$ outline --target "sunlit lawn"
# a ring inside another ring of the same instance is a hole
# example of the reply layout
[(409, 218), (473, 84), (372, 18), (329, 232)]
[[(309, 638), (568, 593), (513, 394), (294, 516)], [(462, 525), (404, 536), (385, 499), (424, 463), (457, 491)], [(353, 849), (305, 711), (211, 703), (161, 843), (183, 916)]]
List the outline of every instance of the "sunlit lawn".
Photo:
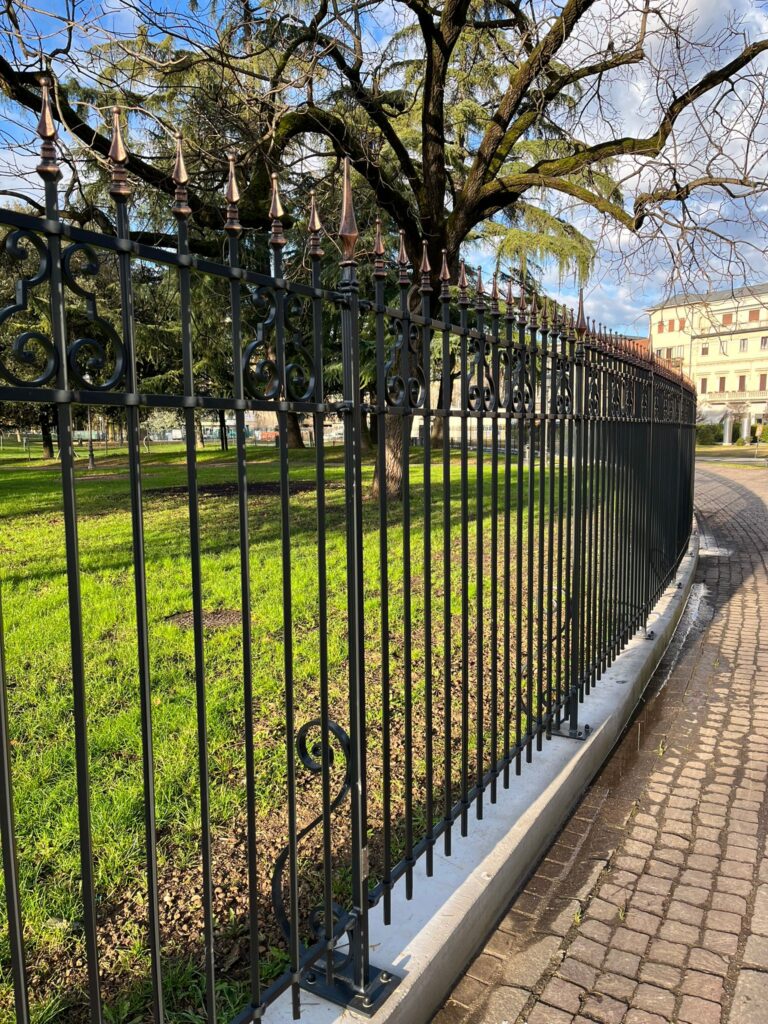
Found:
[[(46, 975), (44, 964), (75, 961), (83, 952), (66, 563), (58, 463), (31, 462), (11, 444), (0, 455), (0, 572), (22, 904), (28, 959), (35, 967), (34, 1018), (38, 1021), (70, 1019), (83, 996)], [(144, 882), (143, 791), (131, 515), (125, 451), (97, 452), (97, 470), (88, 473), (85, 447), (77, 463), (79, 546), (97, 900), (106, 919), (130, 893), (131, 906), (141, 907)], [(191, 610), (189, 525), (184, 449), (179, 444), (142, 454), (156, 797), (161, 876), (198, 863), (200, 831), (193, 630), (171, 618)], [(297, 726), (319, 714), (319, 630), (327, 636), (331, 712), (346, 722), (346, 575), (342, 448), (329, 446), (326, 459), (328, 619), (318, 621), (317, 491), (298, 488), (291, 498), (291, 557), (294, 637), (294, 706)], [(273, 492), (249, 496), (256, 787), (259, 821), (284, 827), (285, 711), (279, 501)], [(213, 824), (216, 837), (242, 819), (245, 800), (241, 624), (205, 629), (206, 702)], [(240, 560), (236, 494), (204, 493), (207, 485), (235, 483), (234, 454), (209, 448), (198, 454), (205, 612), (240, 609)], [(381, 657), (378, 505), (366, 496), (364, 518), (371, 763), (380, 764), (381, 705), (378, 684)], [(124, 927), (104, 963), (119, 981), (106, 1002), (110, 1021), (143, 1021), (147, 965), (142, 919)], [(393, 723), (402, 732), (403, 535), (400, 505), (390, 509), (389, 554)], [(412, 582), (415, 647), (414, 700), (423, 705), (423, 641), (424, 581), (423, 451), (413, 450)], [(170, 1021), (201, 1021), (199, 962), (169, 935), (166, 991)], [(433, 453), (432, 560), (435, 611), (434, 658), (437, 666), (442, 648), (442, 466), (437, 452)], [(276, 482), (280, 478), (275, 448), (248, 448), (250, 483)], [(236, 968), (220, 984), (221, 1020), (239, 1010), (247, 998), (243, 971)], [(315, 483), (315, 452), (291, 452), (291, 480), (298, 485)], [(451, 486), (451, 550), (458, 551), (461, 518), (458, 459), (453, 460)], [(0, 950), (4, 1013), (12, 1007), (7, 932), (3, 923)], [(454, 564), (451, 589), (453, 622), (460, 611), (459, 571)], [(267, 976), (285, 963), (278, 949), (263, 952)], [(417, 777), (423, 774), (424, 738), (420, 731), (413, 742)], [(470, 519), (474, 539), (474, 456), (469, 465)], [(452, 657), (460, 658), (460, 638), (450, 624)], [(372, 480), (373, 460), (363, 466), (366, 493)], [(484, 546), (489, 545), (490, 521), (485, 499)], [(243, 929), (241, 924), (219, 920), (219, 928)], [(470, 601), (474, 601), (475, 581), (470, 570)], [(488, 465), (484, 493), (491, 493)], [(441, 770), (438, 735), (436, 770)]]

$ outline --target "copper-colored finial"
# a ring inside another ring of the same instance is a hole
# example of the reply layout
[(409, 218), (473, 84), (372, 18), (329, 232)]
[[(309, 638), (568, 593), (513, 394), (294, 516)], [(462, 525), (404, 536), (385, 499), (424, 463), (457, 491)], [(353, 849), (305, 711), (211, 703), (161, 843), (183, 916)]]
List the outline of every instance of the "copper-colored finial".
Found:
[(492, 284), (490, 296), (491, 306), (493, 311), (498, 312), (500, 295), (498, 285), (498, 273), (494, 272), (492, 280)]
[(272, 222), (270, 243), (273, 245), (282, 246), (287, 242), (283, 233), (282, 218), (284, 215), (279, 189), (279, 183), (277, 173), (271, 173), (271, 180), (272, 185), (271, 196), (271, 200), (269, 214)]
[(569, 310), (569, 314), (568, 318), (567, 329), (568, 333), (572, 335), (575, 333), (575, 314), (572, 306)]
[(350, 263), (354, 261), (354, 255), (355, 245), (359, 235), (354, 210), (351, 183), (351, 167), (349, 157), (345, 157), (343, 163), (343, 183), (341, 221), (339, 229), (339, 236), (342, 240), (344, 263)]
[(450, 273), (447, 261), (447, 249), (442, 249), (442, 261), (439, 279), (444, 282), (450, 282)]
[(422, 257), (420, 265), (420, 272), (422, 275), (431, 273), (431, 267), (428, 256), (428, 244), (426, 240), (422, 240)]
[(112, 139), (108, 155), (110, 160), (114, 163), (122, 163), (126, 162), (128, 155), (123, 141), (120, 123), (120, 108), (115, 105), (112, 109)]
[(460, 262), (459, 274), (457, 283), (459, 296), (458, 294), (459, 303), (463, 305), (468, 304), (468, 286), (465, 261), (463, 258)]
[(42, 139), (41, 154), (41, 160), (37, 167), (38, 174), (42, 177), (58, 178), (60, 172), (57, 160), (55, 147), (56, 131), (51, 108), (50, 90), (51, 80), (46, 75), (40, 78), (41, 92), (41, 112), (37, 127), (37, 134)]
[(322, 229), (322, 225), (317, 211), (315, 191), (313, 189), (310, 193), (310, 209), (308, 225), (308, 229), (310, 233), (310, 243), (309, 248), (310, 256), (318, 257), (323, 255), (320, 240), (320, 236)]
[(172, 179), (176, 185), (175, 198), (173, 206), (173, 214), (178, 217), (185, 217), (190, 215), (191, 211), (188, 201), (188, 194), (186, 186), (188, 181), (188, 176), (183, 156), (182, 137), (179, 132), (176, 137), (176, 154), (174, 167), (171, 174)]
[(482, 300), (485, 295), (485, 291), (482, 276), (482, 267), (478, 265), (477, 270), (476, 293), (478, 299)]
[(182, 144), (182, 137), (179, 132), (176, 137), (176, 153), (175, 162), (171, 177), (174, 182), (177, 186), (185, 186), (188, 182), (188, 175), (184, 160)]
[(420, 265), (420, 292), (431, 291), (431, 267), (428, 256), (428, 244), (426, 240), (422, 241), (422, 257)]
[(583, 340), (584, 336), (588, 329), (588, 324), (585, 316), (583, 296), (583, 288), (579, 288), (579, 292), (578, 313), (576, 325), (576, 332), (579, 338)]
[(405, 242), (405, 232), (401, 229), (399, 233), (399, 249), (398, 254), (399, 276), (399, 284), (403, 286), (409, 284), (408, 267), (408, 257)]
[(228, 165), (228, 175), (225, 196), (228, 204), (233, 205), (237, 204), (240, 199), (240, 194), (236, 176), (236, 166), (237, 154), (233, 151), (229, 151), (227, 155)]
[(505, 304), (506, 306), (505, 315), (508, 320), (514, 319), (514, 302), (513, 283), (511, 273), (508, 280), (505, 298)]
[(520, 295), (518, 305), (518, 321), (521, 323), (525, 323), (527, 316), (527, 310), (525, 290), (524, 284), (521, 279)]
[(385, 249), (382, 236), (381, 225), (381, 218), (377, 216), (375, 222), (376, 226), (374, 244), (374, 276), (378, 278), (384, 278), (386, 275), (385, 262)]
[(123, 141), (120, 123), (120, 109), (115, 105), (112, 109), (112, 138), (108, 155), (112, 165), (110, 195), (117, 200), (125, 199), (130, 193), (125, 165), (129, 156)]
[(225, 196), (227, 202), (225, 230), (232, 233), (238, 233), (241, 229), (237, 204), (240, 198), (236, 175), (236, 164), (237, 154), (233, 151), (229, 151), (227, 155), (228, 163), (228, 175)]
[(50, 91), (51, 81), (46, 75), (40, 78), (41, 94), (41, 112), (37, 127), (37, 133), (40, 138), (44, 140), (53, 140), (56, 136), (56, 131), (51, 108)]

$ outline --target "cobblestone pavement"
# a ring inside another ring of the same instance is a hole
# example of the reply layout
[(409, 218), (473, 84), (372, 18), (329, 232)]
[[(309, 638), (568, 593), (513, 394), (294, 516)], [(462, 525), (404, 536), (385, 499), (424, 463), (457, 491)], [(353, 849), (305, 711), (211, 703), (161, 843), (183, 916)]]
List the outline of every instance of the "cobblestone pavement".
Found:
[(697, 465), (696, 503), (702, 537), (700, 564), (686, 615), (651, 685), (647, 701), (619, 747), (529, 881), (434, 1019), (434, 1024), (654, 1024), (768, 1024), (768, 705), (768, 472), (763, 468)]

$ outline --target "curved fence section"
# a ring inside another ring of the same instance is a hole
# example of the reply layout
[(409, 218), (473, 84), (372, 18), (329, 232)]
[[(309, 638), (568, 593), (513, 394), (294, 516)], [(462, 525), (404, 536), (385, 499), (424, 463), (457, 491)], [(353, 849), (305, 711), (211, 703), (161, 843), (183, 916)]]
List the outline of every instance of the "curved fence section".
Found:
[[(227, 190), (226, 261), (216, 262), (190, 251), (185, 171), (176, 164), (176, 247), (151, 248), (131, 236), (124, 150), (113, 153), (114, 237), (72, 227), (58, 214), (58, 168), (47, 137), (40, 171), (47, 189), (45, 218), (2, 210), (4, 264), (13, 276), (0, 318), (0, 402), (53, 410), (58, 459), (47, 472), (58, 488), (66, 628), (70, 760), (79, 870), (66, 882), (54, 855), (44, 873), (35, 870), (40, 831), (59, 827), (20, 803), (13, 777), (33, 771), (28, 703), (37, 683), (14, 637), (31, 610), (20, 606), (24, 568), (3, 575), (0, 635), (0, 813), (5, 896), (4, 999), (23, 1023), (39, 1002), (55, 998), (95, 1022), (123, 988), (115, 943), (141, 945), (144, 1011), (158, 1022), (179, 1005), (207, 1019), (255, 1020), (287, 988), (300, 1015), (302, 987), (371, 1014), (398, 982), (369, 961), (367, 920), (370, 907), (383, 900), (386, 921), (395, 884), (414, 894), (413, 864), (466, 833), (555, 735), (580, 737), (582, 704), (673, 577), (688, 540), (692, 513), (695, 395), (690, 381), (639, 344), (613, 335), (552, 302), (473, 275), (429, 266), (426, 251), (415, 280), (404, 245), (391, 263), (378, 232), (365, 296), (360, 294), (352, 195), (346, 171), (339, 285), (322, 287), (322, 226), (310, 211), (307, 276), (287, 279), (279, 194), (273, 190), (270, 272), (249, 268), (238, 222), (234, 161)], [(119, 417), (128, 443), (109, 466), (124, 488), (113, 515), (125, 517), (125, 559), (116, 551), (114, 636), (131, 633), (124, 665), (117, 647), (108, 683), (136, 724), (131, 751), (110, 747), (104, 731), (111, 700), (96, 692), (96, 640), (83, 578), (92, 581), (96, 537), (89, 529), (86, 568), (80, 532), (95, 495), (73, 435), (86, 410)], [(179, 482), (155, 496), (157, 469), (142, 440), (142, 422), (158, 410), (174, 416), (180, 432)], [(136, 814), (121, 825), (133, 840), (118, 846), (105, 802), (123, 783), (108, 773), (123, 759), (142, 773)], [(76, 924), (56, 948), (63, 976), (41, 969), (51, 937), (33, 932), (38, 906), (53, 907), (64, 888)], [(222, 460), (228, 491), (195, 445), (204, 415), (234, 423), (234, 458)], [(188, 642), (174, 646), (156, 579), (178, 571), (188, 608)], [(211, 601), (225, 586), (238, 606), (226, 634), (212, 633)], [(275, 425), (276, 445), (256, 450), (248, 422), (257, 414)], [(206, 361), (214, 352), (227, 366), (228, 386), (208, 387)], [(219, 664), (227, 643), (237, 656), (223, 697)], [(171, 533), (157, 526), (172, 504), (180, 514)], [(177, 713), (170, 733), (157, 721), (170, 701)], [(109, 844), (127, 861), (110, 876)], [(169, 660), (183, 667), (183, 684), (171, 684)], [(173, 909), (190, 902), (183, 935)], [(171, 767), (185, 755), (191, 770), (181, 779)], [(313, 448), (294, 448), (297, 423)], [(214, 303), (214, 332), (199, 326)]]

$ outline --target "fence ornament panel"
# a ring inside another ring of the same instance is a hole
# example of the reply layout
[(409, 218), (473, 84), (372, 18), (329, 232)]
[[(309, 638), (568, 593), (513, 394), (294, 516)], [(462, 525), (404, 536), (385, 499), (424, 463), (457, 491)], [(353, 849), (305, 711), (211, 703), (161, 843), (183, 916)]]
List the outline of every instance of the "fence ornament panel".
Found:
[[(209, 734), (195, 416), (200, 410), (229, 411), (235, 419), (247, 870), (248, 1001), (237, 1021), (255, 1020), (286, 989), (298, 1018), (303, 988), (371, 1015), (398, 982), (369, 963), (368, 914), (380, 900), (389, 924), (395, 884), (414, 896), (414, 863), (425, 856), (429, 875), (438, 841), (450, 856), (454, 830), (469, 834), (472, 814), (490, 814), (498, 793), (555, 736), (584, 738), (585, 699), (673, 577), (690, 535), (696, 393), (679, 370), (636, 343), (587, 322), (581, 295), (577, 314), (509, 283), (503, 301), (496, 274), (490, 290), (461, 263), (454, 287), (445, 253), (436, 278), (425, 247), (417, 274), (412, 274), (403, 235), (394, 268), (390, 267), (377, 221), (370, 300), (360, 301), (356, 256), (358, 237), (348, 159), (344, 163), (340, 274), (337, 288), (321, 287), (322, 228), (313, 194), (308, 223), (309, 282), (283, 277), (284, 214), (276, 175), (272, 182), (269, 274), (242, 265), (236, 157), (230, 153), (225, 205), (226, 260), (206, 260), (190, 251), (188, 177), (179, 138), (173, 178), (176, 248), (151, 247), (130, 238), (128, 156), (115, 109), (110, 164), (117, 233), (99, 234), (70, 225), (59, 214), (56, 136), (47, 81), (42, 88), (40, 175), (45, 185), (45, 217), (0, 210), (5, 252), (16, 270), (15, 298), (0, 311), (0, 401), (56, 406), (65, 542), (87, 1005), (91, 1021), (104, 1020), (94, 856), (73, 407), (107, 405), (123, 410), (127, 429), (143, 789), (143, 842), (152, 1020), (165, 1021), (152, 688), (142, 492), (140, 409), (176, 408), (185, 424), (197, 755), (206, 1020), (216, 1021), (217, 960)], [(254, 707), (253, 573), (245, 415), (254, 410), (276, 416), (282, 587), (281, 687), (284, 839), (269, 862), (260, 851)], [(297, 674), (289, 416), (311, 421), (314, 434), (317, 618), (316, 714), (300, 721)], [(0, 618), (0, 833), (16, 1021), (30, 1021), (31, 1006), (16, 836), (4, 639)], [(139, 265), (174, 275), (178, 298), (179, 386), (160, 394), (143, 389), (136, 349), (135, 276)], [(222, 292), (222, 329), (231, 339), (231, 389), (226, 395), (203, 394), (197, 388), (192, 315), (194, 274)], [(329, 531), (343, 536), (346, 595), (344, 685), (328, 651)], [(330, 517), (325, 427), (340, 422), (343, 430), (343, 516)], [(287, 968), (264, 979), (259, 935), (274, 919), (282, 937)], [(376, 425), (373, 457), (379, 487), (372, 497), (364, 485), (364, 417)], [(328, 317), (339, 323), (342, 380), (327, 383)], [(109, 272), (117, 318), (105, 318), (94, 282)], [(368, 403), (361, 396), (362, 344), (374, 353)], [(392, 458), (398, 460), (403, 492), (396, 503), (384, 485)], [(29, 325), (32, 298), (44, 302), (50, 330)], [(302, 872), (306, 848), (319, 858), (312, 892)], [(303, 804), (312, 778), (319, 788), (312, 808)]]

